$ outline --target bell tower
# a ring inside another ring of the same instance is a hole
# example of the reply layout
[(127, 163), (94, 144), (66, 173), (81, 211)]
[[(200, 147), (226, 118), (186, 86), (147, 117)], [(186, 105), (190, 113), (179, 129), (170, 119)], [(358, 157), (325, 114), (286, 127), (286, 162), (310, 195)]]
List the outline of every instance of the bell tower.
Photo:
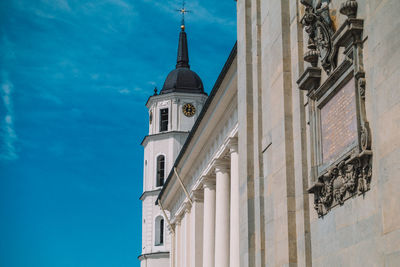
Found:
[(142, 203), (142, 253), (139, 257), (142, 266), (169, 266), (170, 236), (163, 213), (155, 203), (158, 195), (177, 157), (204, 105), (208, 95), (204, 92), (203, 84), (199, 76), (190, 69), (187, 40), (184, 23), (182, 23), (179, 36), (178, 51), (176, 66), (168, 75), (160, 92), (155, 89), (153, 95), (149, 97), (146, 106), (149, 112), (149, 132), (142, 142), (144, 149), (143, 193), (140, 199)]

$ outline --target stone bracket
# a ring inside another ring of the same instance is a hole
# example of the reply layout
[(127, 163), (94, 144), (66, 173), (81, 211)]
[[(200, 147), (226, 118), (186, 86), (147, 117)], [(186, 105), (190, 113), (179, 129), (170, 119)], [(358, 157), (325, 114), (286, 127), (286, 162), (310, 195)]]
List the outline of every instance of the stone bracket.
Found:
[(300, 90), (311, 91), (312, 91), (318, 87), (320, 83), (321, 77), (321, 69), (317, 67), (307, 67), (307, 68), (297, 81), (297, 83), (299, 86)]

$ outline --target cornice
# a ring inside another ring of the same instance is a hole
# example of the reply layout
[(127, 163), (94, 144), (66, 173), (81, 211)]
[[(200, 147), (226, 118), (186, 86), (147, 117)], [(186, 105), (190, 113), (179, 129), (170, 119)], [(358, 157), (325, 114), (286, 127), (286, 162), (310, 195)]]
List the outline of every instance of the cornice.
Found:
[(146, 135), (143, 139), (141, 143), (142, 146), (144, 146), (144, 144), (148, 139), (155, 138), (163, 137), (168, 138), (172, 135), (177, 134), (188, 134), (191, 132), (189, 131), (165, 131), (167, 132), (162, 132), (154, 134), (148, 135)]
[(141, 200), (143, 200), (146, 196), (151, 195), (158, 195), (161, 190), (161, 188), (153, 190), (150, 191), (147, 191), (143, 192), (141, 196), (138, 198)]
[(189, 97), (191, 98), (199, 96), (197, 97), (201, 98), (207, 98), (207, 94), (205, 92), (204, 94), (183, 92), (172, 92), (174, 93), (161, 94), (153, 95), (149, 97), (145, 105), (146, 105), (147, 108), (150, 108), (150, 102), (151, 104), (154, 100), (155, 101), (172, 100), (176, 98), (185, 97)]
[(142, 260), (150, 258), (158, 258), (163, 257), (161, 258), (169, 257), (170, 253), (168, 252), (156, 252), (154, 253), (147, 253), (139, 255), (138, 258), (140, 260)]

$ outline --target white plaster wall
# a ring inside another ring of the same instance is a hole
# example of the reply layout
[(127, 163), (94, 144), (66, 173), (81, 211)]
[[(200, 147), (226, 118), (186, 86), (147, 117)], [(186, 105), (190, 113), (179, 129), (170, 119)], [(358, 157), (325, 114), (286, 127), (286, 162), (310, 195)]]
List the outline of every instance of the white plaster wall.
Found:
[[(190, 131), (194, 123), (199, 115), (206, 100), (208, 96), (201, 94), (195, 94), (171, 93), (171, 94), (155, 96), (151, 97), (148, 104), (149, 112), (149, 116), (152, 112), (152, 121), (149, 125), (149, 135), (160, 133), (159, 131), (160, 115), (160, 110), (168, 107), (169, 115), (169, 120), (168, 131)], [(182, 109), (183, 105), (187, 103), (193, 104), (196, 109), (195, 115), (191, 117), (187, 117), (183, 114)]]
[[(167, 228), (167, 223), (164, 219), (164, 244), (156, 246), (155, 243), (155, 219), (160, 215), (164, 217), (159, 207), (155, 205), (155, 203), (158, 194), (154, 194), (146, 197), (143, 201), (143, 216), (142, 250), (143, 254), (159, 252), (170, 251), (170, 236), (169, 232)], [(166, 212), (168, 217), (170, 215)]]
[[(207, 97), (206, 95), (201, 95), (181, 94), (171, 93), (171, 94), (152, 96), (147, 104), (147, 106), (152, 114), (152, 123), (149, 122), (149, 134), (143, 142), (144, 150), (143, 196), (142, 197), (142, 254), (146, 254), (170, 251), (171, 245), (171, 238), (167, 226), (167, 220), (164, 218), (164, 245), (155, 246), (155, 219), (160, 215), (164, 217), (162, 212), (155, 202), (162, 187), (156, 187), (156, 160), (159, 155), (165, 155), (165, 181), (179, 153), (195, 121), (199, 115)], [(169, 262), (168, 257), (160, 257), (156, 258), (150, 258), (144, 257), (141, 262), (141, 266), (169, 266)], [(160, 114), (160, 109), (168, 108), (169, 120), (168, 131), (159, 133)], [(195, 115), (191, 117), (185, 117), (181, 109), (185, 103), (190, 103), (194, 105), (196, 109)], [(166, 212), (168, 217), (170, 213)]]
[(161, 267), (161, 266), (165, 267), (169, 266), (169, 259), (168, 257), (166, 258), (156, 258), (146, 259), (142, 261), (141, 262), (141, 267)]
[(144, 173), (144, 191), (151, 191), (157, 189), (156, 184), (156, 160), (159, 155), (165, 155), (165, 179), (167, 178), (170, 171), (176, 158), (180, 151), (189, 133), (184, 133), (180, 132), (172, 133), (173, 132), (155, 136), (149, 136), (149, 140), (144, 149), (144, 166), (145, 164)]

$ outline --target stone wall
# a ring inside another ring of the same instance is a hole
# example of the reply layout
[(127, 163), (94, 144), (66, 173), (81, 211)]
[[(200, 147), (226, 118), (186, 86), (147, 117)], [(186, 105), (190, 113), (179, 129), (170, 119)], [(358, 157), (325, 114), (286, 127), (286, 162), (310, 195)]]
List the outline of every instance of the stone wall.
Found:
[[(314, 209), (314, 197), (306, 192), (312, 182), (311, 166), (315, 156), (310, 148), (311, 132), (308, 125), (310, 108), (306, 91), (300, 91), (296, 82), (309, 63), (303, 61), (303, 56), (307, 45), (307, 36), (300, 21), (305, 11), (299, 0), (264, 1), (256, 0), (242, 0), (237, 2), (238, 14), (238, 77), (239, 143), (240, 167), (241, 266), (396, 266), (400, 259), (400, 184), (397, 180), (400, 172), (400, 87), (400, 53), (400, 0), (379, 0), (358, 1), (358, 18), (364, 19), (364, 29), (362, 37), (366, 87), (365, 101), (367, 118), (370, 124), (372, 139), (373, 166), (371, 188), (363, 195), (358, 195), (331, 209), (329, 213), (320, 218)], [(336, 28), (347, 18), (338, 12), (343, 1), (336, 0), (329, 4), (331, 18)], [(328, 75), (322, 74), (322, 83)]]

